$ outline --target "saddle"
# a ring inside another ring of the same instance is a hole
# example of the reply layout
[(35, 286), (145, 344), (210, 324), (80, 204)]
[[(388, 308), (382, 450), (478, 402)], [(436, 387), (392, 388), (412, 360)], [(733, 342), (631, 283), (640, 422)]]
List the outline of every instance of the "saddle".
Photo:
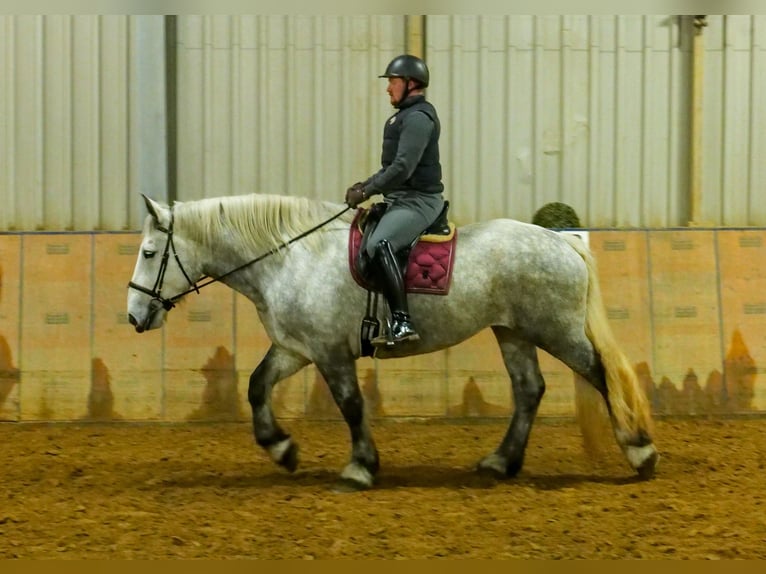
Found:
[[(403, 274), (406, 292), (411, 293), (421, 293), (447, 295), (451, 284), (452, 270), (455, 254), (457, 232), (453, 223), (448, 221), (449, 202), (445, 201), (444, 207), (434, 223), (425, 230), (411, 245), (395, 254), (400, 269), (405, 269)], [(366, 314), (362, 321), (360, 335), (362, 356), (375, 356), (375, 348), (372, 344), (372, 340), (379, 336), (380, 322), (377, 317), (377, 300), (380, 289), (375, 286), (367, 271), (368, 259), (360, 254), (364, 238), (372, 233), (389, 204), (381, 202), (373, 204), (368, 210), (359, 209), (351, 225), (349, 239), (349, 264), (352, 275), (357, 283), (367, 291), (367, 305)]]
[[(405, 289), (409, 293), (421, 293), (447, 295), (449, 291), (455, 254), (457, 232), (454, 224), (448, 220), (449, 201), (445, 201), (444, 207), (435, 221), (408, 247), (395, 253), (400, 268), (404, 270)], [(358, 284), (369, 291), (378, 291), (367, 272), (367, 259), (361, 255), (361, 246), (365, 237), (372, 233), (389, 205), (379, 202), (372, 205), (368, 210), (359, 209), (351, 225), (349, 241), (349, 264), (352, 275)]]

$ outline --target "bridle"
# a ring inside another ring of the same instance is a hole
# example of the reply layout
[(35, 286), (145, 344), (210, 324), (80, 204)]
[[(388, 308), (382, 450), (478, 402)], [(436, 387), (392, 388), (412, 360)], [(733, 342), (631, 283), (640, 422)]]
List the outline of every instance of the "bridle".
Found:
[[(170, 209), (170, 219), (169, 226), (166, 228), (158, 224), (157, 230), (167, 234), (168, 238), (166, 242), (157, 277), (153, 286), (151, 289), (130, 281), (127, 287), (135, 289), (152, 297), (152, 303), (159, 302), (166, 311), (172, 309), (177, 301), (186, 294), (192, 291), (199, 293), (199, 287), (192, 281), (182, 265), (177, 253), (173, 239), (174, 235), (174, 217), (173, 206)], [(186, 291), (170, 298), (166, 298), (162, 296), (162, 290), (165, 274), (168, 266), (169, 256), (171, 250), (176, 261), (181, 271), (192, 289)]]
[[(170, 209), (170, 221), (167, 228), (158, 224), (156, 229), (166, 234), (168, 238), (165, 246), (157, 278), (151, 289), (130, 281), (127, 286), (153, 297), (150, 305), (153, 314), (160, 304), (167, 312), (173, 308), (180, 299), (191, 292), (195, 292), (199, 294), (199, 290), (263, 259), (278, 252), (282, 249), (316, 231), (342, 215), (352, 207), (347, 207), (333, 216), (310, 229), (283, 243), (263, 254), (217, 277), (204, 276), (200, 279), (208, 279), (207, 281), (199, 285), (192, 281), (183, 266), (178, 256), (173, 239), (174, 217), (173, 205)], [(162, 296), (162, 288), (171, 250), (176, 262), (191, 288), (187, 290), (168, 298)]]

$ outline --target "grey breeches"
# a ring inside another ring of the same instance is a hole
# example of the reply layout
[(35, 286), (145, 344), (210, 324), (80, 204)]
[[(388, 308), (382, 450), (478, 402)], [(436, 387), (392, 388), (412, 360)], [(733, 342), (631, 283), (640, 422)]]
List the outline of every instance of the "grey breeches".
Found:
[(436, 220), (443, 206), (443, 200), (442, 195), (423, 198), (399, 200), (393, 202), (388, 208), (373, 232), (368, 238), (363, 248), (369, 257), (373, 258), (376, 246), (384, 239), (388, 240), (394, 252), (410, 246), (417, 237), (430, 225)]

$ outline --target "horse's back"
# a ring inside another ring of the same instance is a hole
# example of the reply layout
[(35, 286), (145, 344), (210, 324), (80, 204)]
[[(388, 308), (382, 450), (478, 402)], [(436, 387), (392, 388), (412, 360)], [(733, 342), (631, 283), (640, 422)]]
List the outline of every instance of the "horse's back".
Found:
[(584, 260), (560, 233), (534, 225), (510, 219), (496, 219), (485, 222), (467, 225), (458, 229), (458, 241), (452, 287), (457, 299), (469, 299), (480, 298), (517, 308), (532, 309), (579, 309), (584, 302), (588, 286), (588, 271)]
[(466, 225), (458, 228), (458, 241), (457, 258), (464, 263), (477, 260), (493, 262), (500, 266), (509, 265), (518, 272), (522, 270), (535, 274), (551, 272), (581, 275), (587, 271), (581, 257), (561, 233), (529, 223), (511, 219), (494, 219)]

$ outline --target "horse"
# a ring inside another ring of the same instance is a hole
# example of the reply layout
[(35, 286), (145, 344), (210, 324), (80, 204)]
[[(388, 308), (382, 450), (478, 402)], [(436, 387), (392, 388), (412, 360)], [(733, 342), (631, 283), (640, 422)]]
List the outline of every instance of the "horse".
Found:
[[(138, 257), (128, 286), (127, 309), (129, 322), (138, 333), (162, 327), (169, 311), (204, 279), (221, 282), (252, 300), (272, 345), (249, 377), (248, 395), (255, 441), (276, 464), (293, 473), (298, 465), (298, 442), (277, 422), (270, 403), (273, 387), (313, 362), (322, 375), (351, 433), (351, 457), (334, 483), (337, 490), (352, 491), (373, 488), (380, 463), (354, 365), (361, 354), (360, 325), (365, 316), (366, 290), (354, 281), (349, 269), (348, 238), (354, 211), (341, 204), (303, 197), (268, 194), (235, 195), (164, 204), (143, 195), (147, 210)], [(488, 327), (493, 331), (510, 379), (514, 406), (507, 431), (495, 450), (479, 460), (475, 469), (481, 474), (501, 478), (515, 477), (522, 468), (529, 435), (546, 387), (537, 358), (538, 347), (560, 360), (591, 387), (599, 401), (589, 408), (606, 412), (617, 443), (639, 480), (652, 478), (660, 455), (653, 441), (650, 407), (633, 368), (610, 330), (599, 285), (594, 257), (580, 238), (509, 218), (458, 226), (457, 247), (449, 295), (409, 294), (410, 310), (421, 340), (400, 346), (378, 348), (375, 358), (383, 359), (428, 353), (454, 346)]]

